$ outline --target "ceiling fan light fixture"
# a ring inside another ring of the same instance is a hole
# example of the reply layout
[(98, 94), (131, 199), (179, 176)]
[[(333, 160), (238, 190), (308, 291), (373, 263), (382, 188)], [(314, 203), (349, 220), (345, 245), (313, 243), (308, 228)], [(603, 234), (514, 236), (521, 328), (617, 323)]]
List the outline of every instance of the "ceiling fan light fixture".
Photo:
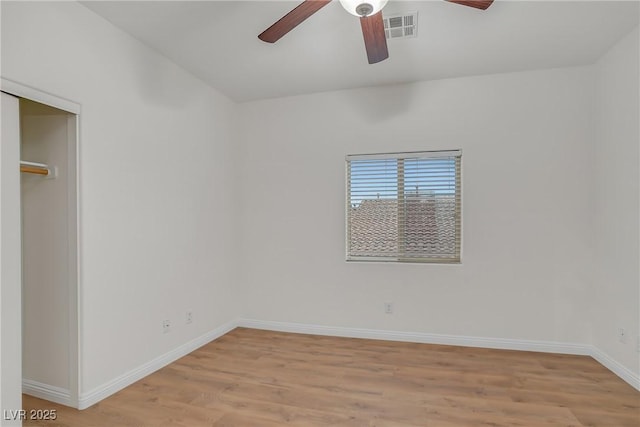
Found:
[(388, 0), (339, 0), (344, 9), (351, 14), (358, 17), (364, 17), (376, 14), (385, 6)]

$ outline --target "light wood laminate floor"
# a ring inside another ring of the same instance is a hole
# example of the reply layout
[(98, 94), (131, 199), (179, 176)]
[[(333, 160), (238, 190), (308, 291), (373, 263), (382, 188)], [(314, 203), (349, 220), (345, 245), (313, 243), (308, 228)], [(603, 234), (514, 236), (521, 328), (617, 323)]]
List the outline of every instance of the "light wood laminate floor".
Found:
[(71, 427), (183, 426), (188, 427), (211, 426), (221, 427), (330, 426), (406, 427), (425, 426), (451, 427), (456, 426), (599, 426), (640, 427), (640, 393), (589, 357), (329, 337), (282, 333), (238, 328), (86, 410), (78, 411), (24, 395), (24, 408), (57, 409), (57, 421), (27, 421), (24, 426)]

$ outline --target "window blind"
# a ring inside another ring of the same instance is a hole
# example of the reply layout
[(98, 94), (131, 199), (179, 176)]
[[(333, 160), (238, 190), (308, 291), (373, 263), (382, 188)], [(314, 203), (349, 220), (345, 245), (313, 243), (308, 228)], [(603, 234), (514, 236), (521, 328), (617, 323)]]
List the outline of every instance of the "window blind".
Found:
[(461, 231), (461, 151), (435, 151), (431, 152), (398, 153), (367, 155), (351, 155), (346, 157), (347, 190), (346, 194), (347, 261), (376, 261), (460, 263)]

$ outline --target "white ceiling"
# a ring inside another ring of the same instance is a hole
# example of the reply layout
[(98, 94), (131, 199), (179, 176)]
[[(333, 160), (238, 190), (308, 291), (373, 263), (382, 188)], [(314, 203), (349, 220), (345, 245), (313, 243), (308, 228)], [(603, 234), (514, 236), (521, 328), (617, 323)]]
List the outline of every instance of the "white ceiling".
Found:
[(639, 1), (496, 1), (486, 12), (442, 1), (390, 1), (383, 11), (387, 14), (418, 10), (418, 38), (388, 40), (389, 59), (374, 65), (368, 65), (358, 18), (348, 14), (335, 0), (274, 44), (266, 44), (256, 36), (299, 3), (294, 1), (90, 1), (83, 4), (116, 25), (177, 63), (234, 100), (242, 101), (332, 90), (454, 77), (589, 64), (594, 62), (614, 43), (639, 23)]

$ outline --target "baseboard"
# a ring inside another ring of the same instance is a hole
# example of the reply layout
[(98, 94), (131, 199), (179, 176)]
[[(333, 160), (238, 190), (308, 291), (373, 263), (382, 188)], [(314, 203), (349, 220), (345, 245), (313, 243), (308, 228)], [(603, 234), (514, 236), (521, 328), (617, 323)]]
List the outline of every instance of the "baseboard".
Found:
[(581, 355), (591, 355), (592, 347), (584, 344), (556, 342), (548, 341), (523, 340), (463, 336), (413, 332), (407, 332), (324, 326), (284, 322), (266, 321), (250, 319), (239, 319), (237, 325), (241, 327), (287, 332), (357, 338), (411, 342), (430, 344), (436, 344), (500, 349)]
[(500, 349), (590, 356), (640, 392), (640, 376), (625, 367), (597, 348), (586, 344), (545, 341), (476, 337), (423, 333), (380, 330), (326, 326), (250, 319), (239, 319), (236, 326), (284, 332), (357, 338), (437, 344)]
[(640, 391), (640, 375), (636, 374), (621, 364), (599, 349), (592, 346), (590, 355), (597, 361), (637, 390)]
[(67, 406), (75, 406), (71, 401), (70, 390), (27, 379), (22, 379), (22, 392), (25, 394), (42, 399)]
[(78, 409), (85, 409), (113, 394), (184, 356), (192, 352), (198, 348), (214, 340), (236, 328), (237, 324), (235, 320), (227, 323), (154, 359), (110, 381), (86, 393), (81, 393), (78, 404)]
[[(124, 388), (238, 327), (295, 333), (406, 342), (500, 349), (590, 356), (640, 392), (640, 377), (597, 348), (586, 344), (531, 340), (476, 337), (413, 332), (408, 332), (328, 326), (249, 319), (238, 319), (225, 324), (100, 386), (87, 393), (81, 395), (78, 404), (78, 409), (85, 409)], [(61, 404), (70, 406), (69, 391), (31, 381), (23, 380), (24, 393)]]

